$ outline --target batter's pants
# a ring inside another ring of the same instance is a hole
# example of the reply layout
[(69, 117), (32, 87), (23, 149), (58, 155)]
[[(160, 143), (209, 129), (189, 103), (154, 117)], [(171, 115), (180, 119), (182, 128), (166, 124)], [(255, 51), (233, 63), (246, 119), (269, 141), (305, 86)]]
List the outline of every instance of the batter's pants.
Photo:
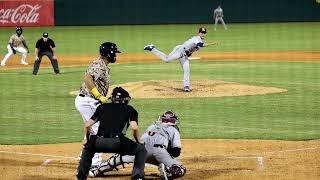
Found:
[[(82, 117), (84, 125), (89, 120), (94, 113), (96, 109), (100, 104), (99, 101), (93, 98), (88, 96), (84, 96), (84, 97), (78, 95), (75, 100), (75, 106), (77, 110), (78, 110)], [(97, 166), (101, 164), (102, 160), (102, 153), (95, 153), (95, 154), (92, 160), (92, 166)], [(90, 132), (91, 135), (96, 135), (98, 131), (99, 125), (101, 123), (97, 122), (91, 127)]]

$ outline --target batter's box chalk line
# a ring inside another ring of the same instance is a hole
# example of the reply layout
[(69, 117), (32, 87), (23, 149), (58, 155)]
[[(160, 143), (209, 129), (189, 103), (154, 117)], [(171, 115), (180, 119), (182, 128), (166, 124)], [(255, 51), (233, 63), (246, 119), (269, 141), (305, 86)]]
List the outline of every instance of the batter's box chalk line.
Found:
[[(320, 147), (310, 147), (310, 148), (290, 149), (278, 151), (274, 151), (264, 152), (257, 153), (244, 155), (230, 156), (225, 155), (207, 156), (205, 157), (210, 157), (224, 159), (256, 159), (258, 164), (258, 169), (262, 171), (265, 167), (264, 157), (262, 156), (258, 156), (258, 154), (262, 154), (265, 156), (269, 156), (273, 154), (288, 153), (292, 152), (305, 151), (315, 150), (320, 149)], [(24, 155), (33, 156), (48, 157), (52, 159), (46, 159), (39, 167), (46, 166), (51, 162), (53, 161), (68, 160), (79, 160), (79, 157), (62, 156), (45, 154), (33, 153), (18, 152), (10, 151), (0, 151), (0, 153), (7, 154)], [(199, 156), (183, 156), (183, 158), (199, 158)], [(157, 167), (150, 164), (147, 166), (152, 167)]]
[(51, 162), (53, 161), (68, 160), (79, 160), (78, 157), (71, 157), (65, 156), (51, 155), (47, 154), (31, 153), (19, 152), (7, 151), (0, 151), (0, 153), (7, 154), (24, 155), (32, 156), (47, 157), (51, 158), (52, 159), (47, 159), (44, 161), (43, 162), (40, 166), (40, 168), (47, 165)]
[[(306, 151), (319, 150), (320, 148), (320, 147), (311, 147), (307, 148), (291, 149), (290, 149), (278, 151), (273, 151), (256, 153), (243, 155), (230, 156), (224, 155), (207, 156), (203, 156), (209, 158), (226, 159), (256, 159), (257, 163), (258, 170), (263, 170), (265, 167), (265, 162), (264, 157), (270, 156), (274, 154), (287, 153), (293, 152)], [(184, 158), (198, 158), (201, 156), (184, 156)], [(264, 156), (261, 156), (262, 155)]]

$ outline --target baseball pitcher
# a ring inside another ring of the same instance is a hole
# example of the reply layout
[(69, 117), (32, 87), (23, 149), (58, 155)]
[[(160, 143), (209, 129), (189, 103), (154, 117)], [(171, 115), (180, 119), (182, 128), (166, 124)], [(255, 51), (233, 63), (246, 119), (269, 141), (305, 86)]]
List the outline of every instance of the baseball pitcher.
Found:
[[(28, 63), (26, 61), (27, 53), (29, 53), (29, 50), (25, 39), (23, 35), (22, 34), (23, 31), (21, 27), (17, 27), (16, 30), (16, 34), (13, 34), (10, 38), (8, 42), (7, 48), (8, 52), (5, 56), (1, 62), (1, 66), (5, 66), (7, 61), (11, 56), (16, 54), (16, 52), (18, 52), (22, 53), (21, 64), (24, 65), (28, 65)], [(22, 43), (25, 48), (24, 48), (20, 46)]]
[(213, 18), (215, 21), (215, 30), (216, 32), (217, 25), (219, 21), (222, 23), (226, 31), (227, 29), (227, 27), (223, 19), (224, 15), (223, 12), (223, 8), (222, 10), (221, 6), (218, 6), (214, 11)]
[[(145, 145), (147, 152), (147, 161), (145, 162), (155, 165), (159, 167), (160, 175), (160, 179), (173, 179), (181, 177), (186, 173), (186, 168), (179, 161), (173, 158), (179, 157), (181, 152), (181, 145), (180, 134), (178, 126), (179, 121), (177, 116), (175, 112), (170, 110), (164, 112), (154, 124), (150, 125), (141, 137), (145, 143)], [(100, 165), (98, 169), (89, 172), (89, 176), (92, 177), (102, 176), (104, 172), (107, 172), (118, 168), (116, 167), (125, 163), (133, 163), (136, 157), (132, 156), (120, 156), (119, 154), (115, 154), (106, 161)]]
[(204, 39), (206, 34), (207, 34), (207, 29), (203, 27), (201, 27), (200, 29), (199, 27), (198, 35), (191, 38), (185, 42), (181, 45), (177, 45), (169, 55), (164, 54), (164, 53), (159, 50), (152, 44), (145, 46), (144, 49), (149, 51), (164, 61), (167, 62), (171, 61), (175, 59), (178, 59), (183, 69), (184, 74), (183, 79), (184, 90), (185, 92), (189, 92), (191, 91), (190, 86), (190, 69), (188, 57), (190, 57), (194, 52), (199, 50), (202, 47), (206, 47), (212, 45), (217, 44), (216, 42), (210, 43), (204, 43)]
[[(84, 81), (80, 87), (80, 91), (78, 95), (75, 100), (75, 107), (80, 113), (83, 119), (84, 124), (89, 120), (96, 110), (99, 105), (107, 102), (108, 100), (107, 95), (109, 87), (110, 81), (110, 70), (107, 64), (116, 62), (116, 53), (120, 53), (117, 48), (116, 44), (110, 42), (106, 42), (101, 45), (99, 51), (100, 51), (100, 55), (96, 60), (91, 63), (84, 76)], [(102, 154), (96, 152), (92, 160), (92, 167), (100, 165), (102, 158)], [(90, 130), (90, 135), (96, 135), (99, 127), (99, 122), (93, 125)]]

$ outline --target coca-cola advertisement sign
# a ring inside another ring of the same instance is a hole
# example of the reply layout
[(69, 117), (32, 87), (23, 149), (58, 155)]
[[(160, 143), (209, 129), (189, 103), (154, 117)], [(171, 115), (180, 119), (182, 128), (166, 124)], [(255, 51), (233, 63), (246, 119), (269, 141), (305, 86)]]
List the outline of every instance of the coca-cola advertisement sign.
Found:
[(42, 0), (40, 1), (0, 1), (0, 27), (23, 26), (54, 26), (54, 0)]

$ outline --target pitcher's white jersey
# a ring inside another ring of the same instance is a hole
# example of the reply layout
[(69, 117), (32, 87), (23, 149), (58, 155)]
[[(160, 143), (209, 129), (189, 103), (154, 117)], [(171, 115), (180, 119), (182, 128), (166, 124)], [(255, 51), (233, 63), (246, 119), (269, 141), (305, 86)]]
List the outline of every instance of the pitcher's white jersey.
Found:
[(204, 43), (200, 36), (195, 36), (191, 38), (182, 44), (182, 45), (184, 48), (184, 49), (188, 56), (190, 56), (193, 52), (198, 51), (201, 46), (202, 48)]

